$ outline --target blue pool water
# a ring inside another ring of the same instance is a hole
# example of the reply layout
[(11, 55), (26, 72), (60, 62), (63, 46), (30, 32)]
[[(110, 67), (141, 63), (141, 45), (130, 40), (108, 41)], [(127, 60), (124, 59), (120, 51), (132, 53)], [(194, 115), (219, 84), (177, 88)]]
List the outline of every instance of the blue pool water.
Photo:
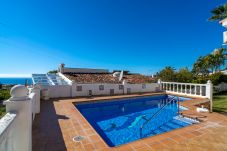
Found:
[[(157, 111), (170, 100), (174, 96), (163, 95), (159, 96), (153, 96), (141, 97), (122, 99), (101, 101), (80, 103), (76, 104), (77, 108), (89, 122), (99, 134), (106, 142), (110, 146), (116, 146), (137, 140), (142, 138), (159, 134), (173, 130), (179, 128), (192, 124), (192, 123), (183, 120), (179, 120), (177, 112), (178, 112), (177, 102), (173, 100), (173, 103), (169, 104), (155, 117), (144, 125), (144, 123)], [(186, 98), (180, 98), (182, 102)], [(141, 131), (142, 124), (144, 126)]]

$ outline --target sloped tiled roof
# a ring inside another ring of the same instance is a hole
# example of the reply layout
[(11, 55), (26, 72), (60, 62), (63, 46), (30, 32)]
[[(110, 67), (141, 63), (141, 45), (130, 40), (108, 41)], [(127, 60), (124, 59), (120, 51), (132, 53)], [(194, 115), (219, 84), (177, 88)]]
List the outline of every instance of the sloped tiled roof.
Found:
[[(63, 74), (71, 80), (73, 80), (77, 83), (113, 83), (119, 83), (119, 84), (123, 82), (118, 80), (120, 79), (117, 77), (112, 77), (114, 76), (110, 73), (111, 74), (85, 74), (72, 73), (68, 74)], [(128, 75), (124, 75), (123, 79), (127, 81), (129, 83), (137, 84), (144, 83), (150, 83), (154, 80), (150, 77), (138, 74), (130, 74)]]

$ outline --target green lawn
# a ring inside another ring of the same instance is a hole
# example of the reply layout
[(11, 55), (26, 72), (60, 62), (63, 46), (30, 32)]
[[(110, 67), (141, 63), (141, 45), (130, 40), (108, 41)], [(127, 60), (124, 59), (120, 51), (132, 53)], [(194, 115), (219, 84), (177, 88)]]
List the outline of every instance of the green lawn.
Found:
[(213, 111), (223, 113), (227, 113), (227, 92), (223, 93), (215, 95), (214, 94), (213, 103)]
[(8, 99), (9, 97), (10, 99), (10, 87), (5, 87), (2, 89), (0, 89), (0, 118), (4, 116), (5, 114), (5, 106), (3, 105), (3, 101)]

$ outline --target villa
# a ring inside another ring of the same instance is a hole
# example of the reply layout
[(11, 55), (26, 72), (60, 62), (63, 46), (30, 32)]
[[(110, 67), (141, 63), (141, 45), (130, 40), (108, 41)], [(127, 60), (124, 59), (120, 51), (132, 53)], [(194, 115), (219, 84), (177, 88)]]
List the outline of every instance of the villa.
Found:
[[(179, 1), (117, 1), (113, 0), (107, 1), (73, 1), (6, 1), (1, 2), (0, 17), (0, 47), (1, 51), (0, 82), (0, 151), (227, 151), (227, 35), (227, 3), (218, 6), (218, 1)], [(216, 26), (221, 26), (225, 31), (220, 33), (221, 28), (213, 29), (215, 25), (207, 21), (219, 22)], [(207, 19), (209, 11), (211, 16)], [(210, 11), (213, 6), (217, 7)]]
[(21, 85), (13, 87), (11, 91), (11, 98), (7, 101), (5, 101), (7, 113), (0, 121), (1, 129), (1, 134), (0, 138), (1, 142), (0, 149), (9, 151), (18, 150), (28, 151), (53, 150), (73, 150), (75, 151), (102, 150), (198, 150), (204, 148), (212, 150), (226, 150), (227, 124), (226, 116), (212, 112), (212, 83), (209, 81), (205, 84), (184, 83), (157, 81), (152, 77), (121, 70), (110, 71), (105, 69), (68, 68), (61, 64), (56, 74), (32, 74), (33, 85), (27, 88)]

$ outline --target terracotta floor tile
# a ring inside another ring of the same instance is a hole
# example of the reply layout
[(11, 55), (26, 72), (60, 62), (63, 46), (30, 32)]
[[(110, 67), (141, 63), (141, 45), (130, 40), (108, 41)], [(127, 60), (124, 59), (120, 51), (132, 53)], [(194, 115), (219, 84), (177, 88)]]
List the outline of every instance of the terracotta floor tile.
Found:
[(150, 145), (151, 148), (155, 150), (159, 150), (164, 148), (167, 147), (162, 144), (162, 143), (156, 142), (158, 143), (154, 143)]
[(162, 140), (161, 142), (167, 146), (170, 146), (175, 144), (177, 143), (173, 140), (169, 138)]
[[(176, 151), (193, 150), (214, 150), (227, 151), (227, 116), (216, 113), (206, 113), (207, 118), (203, 118), (204, 122), (172, 131), (167, 133), (147, 138), (117, 147), (108, 147), (96, 131), (91, 127), (89, 123), (74, 106), (73, 102), (85, 101), (99, 99), (97, 100), (118, 98), (123, 96), (114, 96), (110, 97), (106, 96), (107, 97), (95, 97), (91, 99), (84, 98), (66, 99), (57, 99), (49, 101), (41, 101), (41, 110), (40, 114), (37, 114), (33, 123), (33, 130), (32, 145), (33, 151), (67, 151), (65, 150), (79, 151), (94, 150), (101, 151), (114, 150), (112, 151), (121, 150), (125, 151), (138, 150), (154, 150), (162, 151), (171, 150)], [(190, 108), (187, 113), (199, 114), (195, 112), (196, 108), (193, 105), (201, 100), (197, 99), (198, 100), (193, 100), (181, 102), (180, 105)], [(77, 135), (81, 135), (85, 137), (80, 143), (73, 142), (72, 138)], [(136, 96), (135, 94), (130, 96)], [(127, 95), (122, 97), (128, 97)]]
[(132, 151), (133, 149), (130, 145), (126, 144), (127, 145), (123, 145), (116, 148), (117, 151)]
[(135, 141), (135, 142), (128, 144), (134, 149), (136, 149), (141, 148), (146, 146), (148, 145), (144, 144), (144, 142), (139, 140), (140, 141)]
[(179, 135), (174, 135), (176, 136), (173, 136), (170, 138), (179, 143), (185, 140), (186, 140), (186, 138)]
[(87, 144), (85, 145), (84, 146), (85, 150), (88, 151), (94, 151), (95, 149), (92, 144)]
[(135, 149), (135, 151), (154, 151), (151, 147), (145, 146), (144, 147)]
[(98, 150), (102, 149), (107, 147), (107, 146), (104, 142), (100, 141), (96, 142), (92, 142), (93, 146)]

